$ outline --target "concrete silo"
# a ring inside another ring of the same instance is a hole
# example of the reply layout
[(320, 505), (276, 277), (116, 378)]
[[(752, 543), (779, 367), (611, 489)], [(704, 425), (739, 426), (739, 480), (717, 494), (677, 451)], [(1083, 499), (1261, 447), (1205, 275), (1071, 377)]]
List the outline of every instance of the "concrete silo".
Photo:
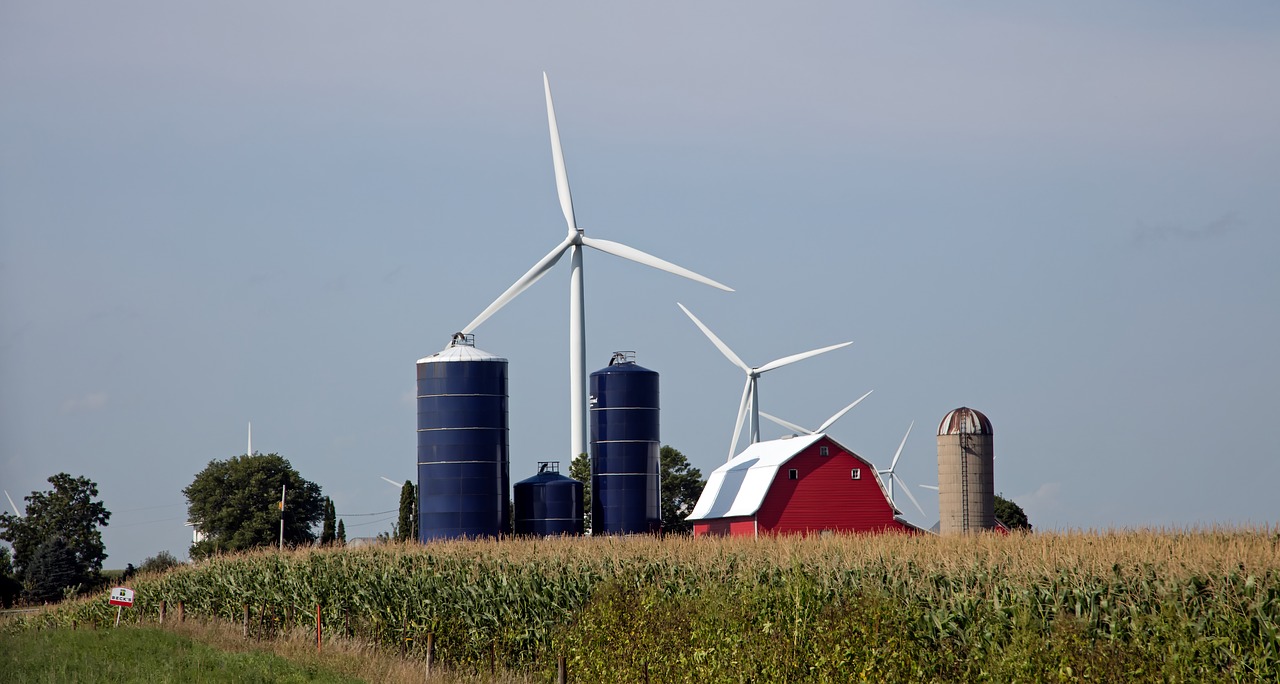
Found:
[(615, 352), (608, 367), (590, 374), (590, 416), (592, 481), (592, 534), (628, 534), (657, 532), (661, 530), (659, 412), (659, 374), (636, 364), (634, 352)]
[(507, 359), (476, 349), (473, 336), (458, 333), (445, 350), (417, 361), (417, 458), (420, 520), (419, 539), (424, 542), (434, 539), (492, 537), (505, 533), (508, 528), (509, 457), (508, 430)]
[(995, 528), (993, 470), (993, 431), (989, 419), (979, 411), (964, 406), (948, 413), (940, 423), (937, 440), (938, 448), (940, 531), (942, 535), (961, 534)]

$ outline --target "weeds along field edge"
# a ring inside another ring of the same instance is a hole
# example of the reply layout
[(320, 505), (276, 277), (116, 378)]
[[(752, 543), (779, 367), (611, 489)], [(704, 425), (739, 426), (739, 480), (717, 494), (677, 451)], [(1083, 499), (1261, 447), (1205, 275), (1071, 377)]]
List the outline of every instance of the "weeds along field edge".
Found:
[[(1280, 673), (1280, 529), (1261, 527), (1048, 533), (951, 537), (890, 535), (763, 538), (759, 539), (615, 537), (448, 542), (223, 556), (134, 582), (137, 602), (125, 619), (156, 621), (162, 601), (172, 617), (179, 602), (187, 616), (235, 621), (259, 636), (314, 625), (318, 606), (325, 630), (419, 657), (430, 634), (436, 660), (455, 669), (553, 672), (560, 655), (584, 681), (745, 679), (749, 680), (848, 681), (852, 678), (964, 679), (977, 677), (1276, 680)], [(77, 622), (110, 625), (117, 615), (103, 594), (14, 621), (10, 629)]]

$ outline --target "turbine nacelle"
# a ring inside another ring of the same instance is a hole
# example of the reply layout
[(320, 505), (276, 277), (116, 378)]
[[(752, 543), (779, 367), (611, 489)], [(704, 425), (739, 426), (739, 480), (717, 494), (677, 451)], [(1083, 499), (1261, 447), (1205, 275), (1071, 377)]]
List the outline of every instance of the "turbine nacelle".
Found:
[(572, 264), (570, 280), (570, 322), (569, 341), (570, 369), (571, 459), (587, 451), (586, 363), (585, 358), (586, 337), (584, 324), (585, 288), (583, 277), (583, 248), (588, 247), (727, 291), (732, 289), (716, 281), (637, 249), (615, 242), (587, 237), (584, 230), (577, 226), (563, 151), (548, 78), (544, 71), (544, 88), (557, 194), (568, 230), (566, 237), (470, 322), (461, 332), (469, 335), (487, 319), (544, 276), (568, 252)]

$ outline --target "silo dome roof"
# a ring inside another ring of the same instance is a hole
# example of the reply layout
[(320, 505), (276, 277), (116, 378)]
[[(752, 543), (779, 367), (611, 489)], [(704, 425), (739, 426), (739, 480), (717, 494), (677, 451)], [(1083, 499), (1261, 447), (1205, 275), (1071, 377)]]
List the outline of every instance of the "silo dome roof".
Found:
[(962, 407), (949, 412), (942, 420), (939, 426), (938, 435), (959, 434), (982, 434), (989, 435), (993, 434), (992, 426), (988, 418), (982, 412), (966, 407)]
[(456, 336), (447, 347), (441, 351), (418, 360), (417, 363), (456, 362), (490, 361), (495, 362), (507, 362), (507, 359), (479, 349), (475, 347), (473, 337), (468, 335), (463, 337)]

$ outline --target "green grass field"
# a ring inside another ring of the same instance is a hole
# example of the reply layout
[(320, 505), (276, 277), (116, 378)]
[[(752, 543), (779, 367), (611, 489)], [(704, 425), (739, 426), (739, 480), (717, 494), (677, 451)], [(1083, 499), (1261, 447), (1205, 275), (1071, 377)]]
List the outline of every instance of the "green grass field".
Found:
[(32, 682), (84, 683), (109, 682), (189, 683), (194, 682), (354, 682), (358, 681), (261, 651), (224, 651), (159, 628), (132, 627), (116, 629), (45, 629), (5, 633), (0, 639), (0, 680), (9, 684)]

